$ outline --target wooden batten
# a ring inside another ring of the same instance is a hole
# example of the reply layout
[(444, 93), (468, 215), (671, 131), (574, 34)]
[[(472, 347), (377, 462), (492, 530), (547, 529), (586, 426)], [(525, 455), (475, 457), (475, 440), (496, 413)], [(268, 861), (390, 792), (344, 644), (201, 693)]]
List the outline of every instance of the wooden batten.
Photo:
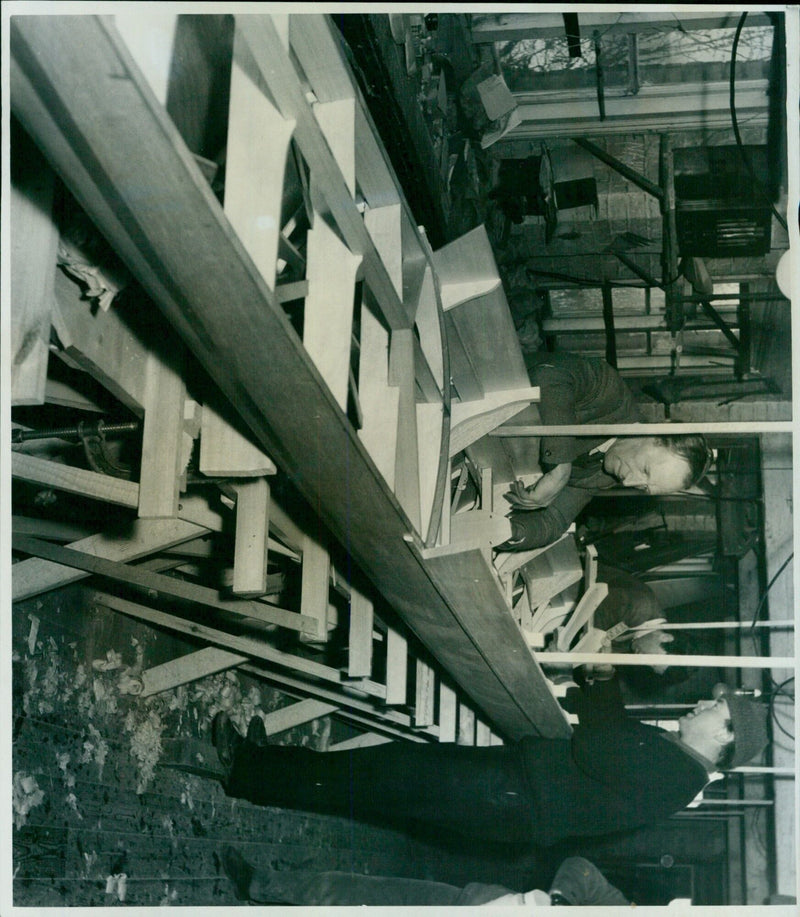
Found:
[[(68, 545), (73, 550), (119, 562), (133, 561), (208, 533), (208, 529), (181, 519), (162, 520), (152, 519), (134, 520), (126, 529), (124, 538), (117, 537), (112, 533), (101, 533), (73, 542)], [(12, 597), (15, 602), (85, 578), (89, 573), (62, 564), (31, 557), (14, 565), (14, 575), (12, 579)]]
[(130, 481), (17, 452), (12, 452), (12, 476), (17, 479), (74, 494), (86, 496), (115, 505), (131, 508), (136, 508), (139, 502), (140, 487), (137, 483)]
[(248, 661), (248, 657), (214, 647), (207, 647), (145, 670), (141, 674), (142, 689), (139, 695), (149, 696), (187, 684), (204, 677), (234, 668)]

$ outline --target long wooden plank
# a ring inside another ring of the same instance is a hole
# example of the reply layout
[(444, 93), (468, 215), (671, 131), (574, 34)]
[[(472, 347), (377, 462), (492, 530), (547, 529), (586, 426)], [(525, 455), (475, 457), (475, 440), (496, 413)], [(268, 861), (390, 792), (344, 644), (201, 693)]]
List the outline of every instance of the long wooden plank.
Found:
[[(83, 206), (239, 413), (262, 447), (280, 467), (290, 468), (301, 492), (337, 538), (348, 545), (355, 560), (387, 600), (506, 738), (514, 738), (531, 731), (532, 725), (512, 697), (517, 688), (500, 680), (485, 652), (462, 627), (445, 598), (431, 582), (422, 558), (406, 540), (410, 523), (316, 371), (283, 312), (227, 223), (216, 199), (171, 122), (143, 85), (135, 64), (109, 22), (91, 17), (15, 17), (11, 23), (11, 100), (14, 111)], [(267, 73), (282, 47), (278, 34), (262, 56)], [(390, 301), (384, 305), (397, 326), (410, 326)], [(109, 182), (105, 177), (117, 175), (124, 161), (127, 181)], [(292, 380), (292, 398), (275, 397), (286, 389), (287, 380)], [(137, 138), (137, 156), (128, 156), (132, 136)], [(197, 264), (215, 264), (215, 271), (197, 271)], [(255, 43), (271, 24), (261, 23)], [(375, 297), (383, 302), (383, 289), (375, 285)], [(314, 417), (314, 435), (309, 435), (309, 418)], [(152, 191), (144, 197), (137, 191), (144, 186)], [(113, 76), (125, 71), (126, 81)]]
[[(180, 519), (168, 520), (139, 520), (134, 521), (121, 532), (111, 531), (90, 536), (71, 543), (69, 547), (76, 551), (122, 562), (135, 560), (193, 539), (207, 533), (208, 529), (194, 523)], [(12, 574), (12, 597), (14, 601), (22, 600), (87, 577), (88, 573), (72, 567), (38, 558), (32, 558), (13, 565)]]
[(120, 479), (15, 451), (12, 455), (12, 477), (32, 483), (74, 494), (85, 496), (123, 507), (136, 508), (138, 504), (140, 488), (136, 482)]
[(235, 667), (247, 661), (249, 657), (212, 647), (204, 648), (142, 671), (141, 679), (143, 688), (139, 696), (150, 696), (197, 680), (208, 675), (215, 674)]
[(453, 554), (427, 558), (426, 567), (443, 593), (449, 597), (455, 612), (464, 627), (492, 658), (494, 671), (504, 682), (515, 686), (514, 700), (539, 732), (548, 737), (568, 735), (570, 731), (560, 707), (553, 698), (536, 661), (527, 646), (506, 604), (493, 572), (479, 549), (471, 549)]
[(361, 262), (361, 256), (353, 254), (319, 215), (313, 229), (308, 231), (307, 277), (309, 284), (309, 291), (305, 301), (303, 343), (342, 410), (346, 410), (347, 401), (356, 275)]
[(44, 559), (134, 585), (147, 590), (149, 595), (154, 598), (160, 596), (173, 597), (264, 623), (285, 627), (305, 633), (316, 633), (316, 622), (300, 614), (269, 604), (245, 600), (231, 600), (219, 599), (217, 591), (182, 580), (94, 556), (69, 548), (49, 544), (38, 539), (20, 535), (13, 539), (14, 548)]
[(315, 699), (309, 698), (271, 712), (264, 717), (264, 723), (268, 737), (325, 716), (337, 711), (338, 705)]

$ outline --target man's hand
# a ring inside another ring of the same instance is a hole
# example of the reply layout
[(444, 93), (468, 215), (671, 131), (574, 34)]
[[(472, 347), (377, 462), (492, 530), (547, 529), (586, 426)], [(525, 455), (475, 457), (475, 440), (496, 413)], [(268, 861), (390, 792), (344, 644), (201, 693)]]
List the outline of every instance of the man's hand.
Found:
[(533, 485), (527, 487), (519, 480), (510, 485), (510, 490), (504, 495), (504, 499), (511, 504), (513, 508), (523, 510), (531, 510), (547, 507), (563, 489), (569, 480), (571, 473), (571, 463), (560, 463), (547, 472)]
[(542, 508), (546, 505), (535, 495), (535, 485), (527, 487), (520, 481), (516, 481), (510, 485), (510, 489), (507, 493), (503, 495), (504, 499), (515, 508), (525, 510), (529, 510)]
[(673, 642), (674, 638), (671, 634), (658, 630), (651, 630), (633, 638), (632, 643), (634, 652), (641, 654), (665, 654), (668, 652), (664, 645)]
[[(634, 652), (638, 654), (662, 654), (667, 655), (668, 651), (665, 647), (666, 644), (673, 642), (674, 638), (671, 634), (658, 630), (644, 632), (641, 636), (634, 637), (631, 644)], [(656, 674), (662, 675), (666, 670), (668, 666), (653, 665), (652, 667)]]

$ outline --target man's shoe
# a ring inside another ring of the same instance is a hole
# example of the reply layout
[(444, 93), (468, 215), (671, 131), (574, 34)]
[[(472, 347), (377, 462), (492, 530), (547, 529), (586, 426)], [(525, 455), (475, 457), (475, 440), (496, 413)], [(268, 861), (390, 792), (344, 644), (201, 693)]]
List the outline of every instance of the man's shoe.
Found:
[(222, 850), (221, 858), (224, 871), (234, 886), (235, 895), (237, 900), (244, 901), (250, 900), (250, 887), (254, 871), (253, 867), (241, 856), (235, 848), (226, 845)]
[(219, 760), (225, 769), (226, 773), (230, 772), (236, 752), (245, 741), (236, 729), (227, 714), (223, 711), (219, 711), (214, 717), (212, 721), (211, 733), (212, 743), (216, 749)]

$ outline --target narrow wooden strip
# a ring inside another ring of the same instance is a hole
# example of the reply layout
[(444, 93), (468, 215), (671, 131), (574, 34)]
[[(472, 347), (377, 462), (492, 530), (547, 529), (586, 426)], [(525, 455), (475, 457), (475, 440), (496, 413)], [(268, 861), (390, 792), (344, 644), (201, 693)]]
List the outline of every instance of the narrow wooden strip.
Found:
[(148, 696), (195, 681), (203, 677), (233, 668), (247, 661), (249, 657), (212, 647), (207, 647), (200, 650), (190, 653), (143, 671), (141, 678), (143, 686), (140, 696)]
[(265, 716), (264, 723), (268, 736), (279, 733), (327, 715), (337, 711), (338, 705), (311, 698), (309, 698), (271, 712)]
[(66, 465), (18, 452), (12, 452), (12, 477), (46, 487), (96, 499), (116, 505), (132, 508), (138, 507), (140, 487), (137, 483)]
[(550, 652), (541, 655), (544, 662), (565, 663), (577, 665), (592, 664), (661, 666), (668, 665), (701, 667), (775, 669), (793, 669), (796, 663), (794, 657), (752, 657), (694, 654), (636, 654)]
[(326, 751), (330, 752), (345, 751), (382, 744), (392, 741), (391, 737), (371, 732), (366, 732), (362, 734), (328, 746)]
[(216, 591), (192, 583), (90, 555), (68, 548), (60, 547), (25, 536), (17, 536), (13, 541), (14, 548), (42, 558), (147, 589), (150, 595), (154, 593), (177, 598), (266, 623), (285, 627), (305, 633), (316, 632), (316, 622), (300, 614), (269, 604), (243, 600), (220, 600)]
[[(109, 532), (90, 536), (71, 543), (69, 547), (84, 554), (120, 561), (132, 561), (196, 538), (207, 533), (208, 529), (189, 521), (176, 519), (172, 520), (136, 520), (122, 533)], [(12, 568), (12, 597), (14, 601), (26, 599), (54, 588), (60, 587), (87, 577), (90, 573), (72, 567), (35, 557), (14, 564)]]

